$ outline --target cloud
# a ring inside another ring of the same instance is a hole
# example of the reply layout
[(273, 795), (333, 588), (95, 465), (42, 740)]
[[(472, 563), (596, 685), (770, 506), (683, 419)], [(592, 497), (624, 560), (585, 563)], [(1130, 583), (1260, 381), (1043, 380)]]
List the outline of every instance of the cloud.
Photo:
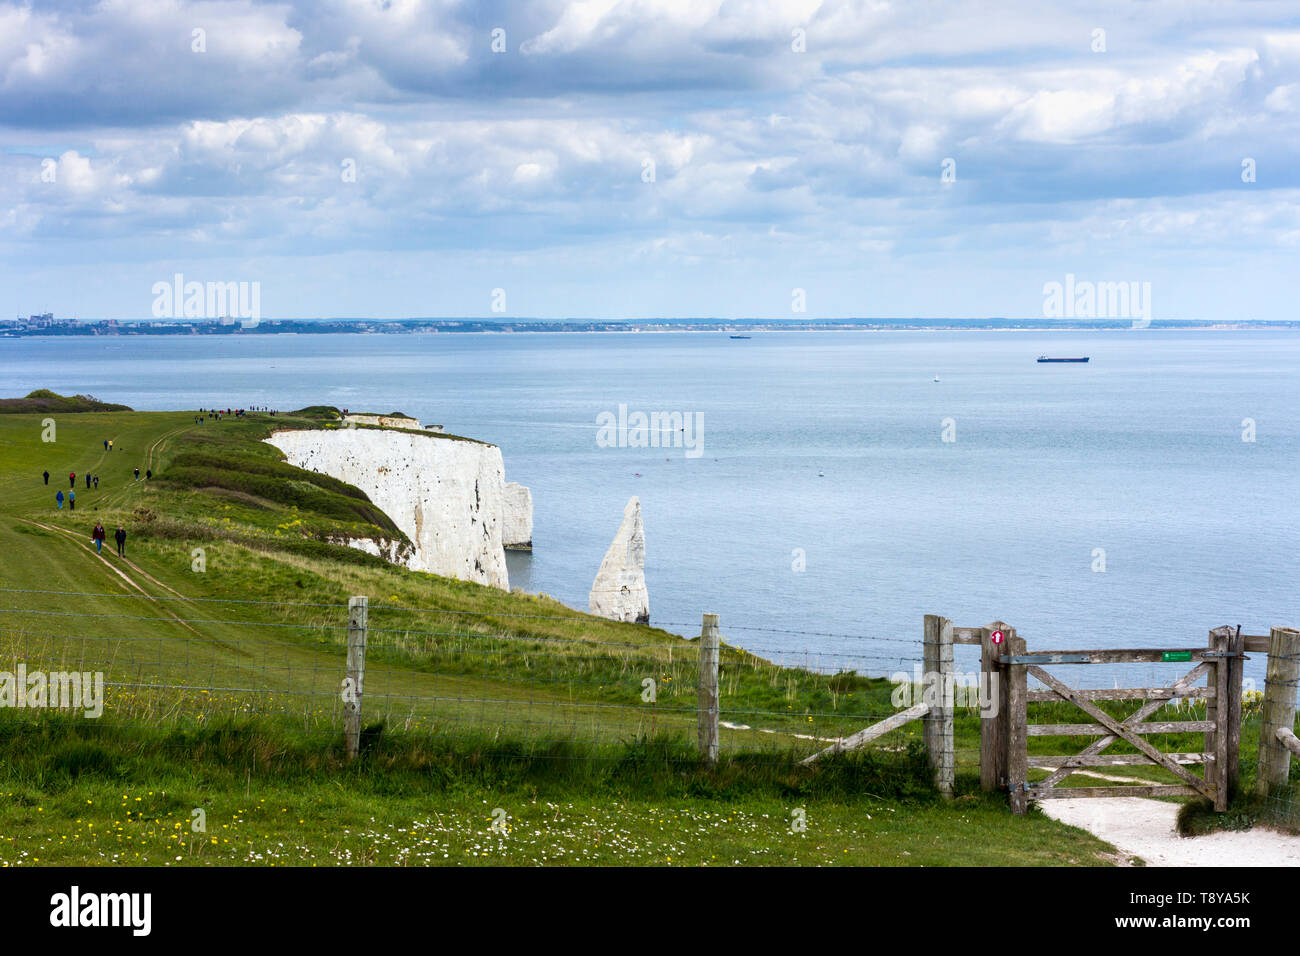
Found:
[[(864, 265), (1004, 254), (1107, 255), (1107, 245), (1153, 255), (1293, 245), (1298, 224), (1283, 204), (1300, 188), (1300, 36), (1277, 3), (1233, 7), (1191, 0), (1191, 14), (1153, 3), (1124, 18), (1074, 1), (1049, 7), (1013, 0), (989, 8), (939, 0), (906, 4), (857, 0), (544, 0), (526, 5), (497, 0), (321, 0), (315, 4), (107, 0), (32, 7), (0, 2), (0, 246), (12, 255), (59, 246), (89, 262), (243, 256), (263, 259), (419, 253), (541, 263), (587, 263), (587, 251), (662, 269), (725, 262), (767, 275), (792, 267), (837, 269), (847, 297)], [(1244, 157), (1257, 161), (1257, 182), (1240, 180)], [(596, 284), (616, 282), (612, 266), (588, 274)], [(1095, 28), (1106, 29), (1106, 53), (1090, 47)], [(944, 159), (955, 161), (956, 182), (939, 179)], [(43, 159), (55, 164), (55, 180), (42, 179)], [(492, 51), (496, 29), (504, 30), (502, 53)]]

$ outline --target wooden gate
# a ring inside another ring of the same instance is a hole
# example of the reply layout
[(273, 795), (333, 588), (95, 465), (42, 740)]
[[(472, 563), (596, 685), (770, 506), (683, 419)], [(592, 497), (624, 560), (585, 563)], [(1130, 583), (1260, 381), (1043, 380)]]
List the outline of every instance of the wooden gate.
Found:
[[(1243, 647), (1240, 631), (1224, 627), (1211, 631), (1209, 648), (1136, 649), (1026, 652), (1025, 641), (1009, 629), (1005, 652), (996, 658), (1006, 693), (1006, 777), (1013, 811), (1024, 813), (1029, 801), (1073, 797), (1203, 795), (1213, 802), (1216, 810), (1226, 810), (1230, 781), (1236, 780), (1238, 765)], [(1180, 675), (1166, 686), (1104, 690), (1071, 688), (1047, 669), (1059, 666), (1119, 663), (1181, 664)], [(1059, 786), (1076, 768), (1131, 766), (1160, 766), (1175, 776), (1180, 783), (1076, 787)], [(1028, 754), (1028, 738), (1032, 736), (1093, 736), (1099, 738), (1078, 753), (1059, 755)], [(1029, 723), (1031, 702), (1066, 702), (1093, 720), (1086, 723)], [(1204, 733), (1203, 751), (1164, 753), (1145, 739), (1145, 734)], [(1179, 699), (1204, 699), (1207, 711), (1203, 720), (1148, 721), (1164, 705)], [(1097, 701), (1143, 701), (1135, 712), (1121, 719), (1106, 712)], [(1137, 754), (1107, 754), (1103, 751), (1121, 739), (1133, 747)], [(1029, 782), (1030, 767), (1049, 770), (1048, 777)], [(1030, 676), (1045, 685), (1046, 690), (1027, 690)], [(1205, 769), (1201, 776), (1187, 768), (1198, 763)]]

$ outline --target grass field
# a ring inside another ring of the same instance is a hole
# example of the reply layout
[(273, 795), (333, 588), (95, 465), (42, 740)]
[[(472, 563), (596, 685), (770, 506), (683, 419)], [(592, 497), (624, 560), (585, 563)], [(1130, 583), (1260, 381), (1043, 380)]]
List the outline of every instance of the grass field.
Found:
[[(510, 862), (981, 864), (1109, 862), (1106, 845), (1036, 814), (1013, 819), (1001, 801), (974, 792), (979, 720), (971, 710), (956, 721), (961, 793), (951, 806), (937, 800), (918, 752), (919, 723), (887, 736), (869, 753), (836, 757), (814, 772), (797, 766), (800, 757), (894, 712), (886, 680), (773, 666), (723, 641), (722, 719), (749, 729), (724, 729), (722, 765), (709, 771), (694, 756), (696, 657), (694, 644), (659, 629), (594, 619), (549, 599), (406, 571), (332, 542), (347, 537), (405, 538), (355, 487), (288, 466), (261, 438), (277, 427), (335, 427), (332, 409), (309, 409), (297, 414), (195, 421), (196, 412), (22, 412), (0, 415), (0, 669), (103, 670), (107, 683), (102, 719), (0, 709), (0, 863), (431, 863)], [(365, 696), (366, 754), (349, 766), (340, 755), (346, 602), (355, 593), (371, 599)], [(68, 490), (68, 472), (77, 472), (77, 509), (55, 508), (55, 490)], [(101, 556), (89, 541), (94, 521), (103, 521), (110, 538)], [(126, 558), (114, 555), (112, 532), (120, 522), (128, 532)], [(1060, 741), (1035, 738), (1039, 752), (1063, 752)], [(206, 834), (190, 828), (194, 810), (207, 814)], [(654, 703), (642, 699), (646, 677), (658, 684)], [(806, 813), (807, 829), (791, 829), (795, 810)], [(100, 476), (98, 488), (85, 489), (86, 472)]]

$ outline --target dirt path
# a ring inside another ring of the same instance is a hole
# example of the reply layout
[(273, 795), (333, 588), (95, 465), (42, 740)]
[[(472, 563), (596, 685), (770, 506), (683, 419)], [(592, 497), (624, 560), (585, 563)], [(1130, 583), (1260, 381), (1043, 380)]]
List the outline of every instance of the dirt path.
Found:
[(155, 451), (160, 450), (160, 446), (169, 439), (183, 432), (189, 431), (192, 426), (182, 426), (164, 434), (154, 441), (150, 446), (147, 453), (146, 466), (147, 469), (152, 469), (153, 460)]
[(755, 728), (748, 725), (719, 720), (719, 726), (725, 729), (745, 731), (756, 731), (760, 733), (784, 735), (802, 739), (811, 740), (819, 742), (834, 743), (840, 742), (843, 738), (833, 737), (823, 737), (783, 730), (777, 730), (762, 728)]
[[(96, 559), (142, 595), (157, 603), (155, 596), (120, 569), (101, 553), (97, 552), (91, 545), (87, 545), (77, 534), (67, 529), (49, 525), (30, 519), (20, 518), (19, 520), (47, 531), (64, 536), (71, 541), (73, 545), (91, 557)], [(175, 622), (201, 638), (203, 635), (166, 606), (159, 606), (159, 610)], [(144, 572), (134, 564), (123, 558), (115, 560), (121, 560), (148, 580), (178, 596), (183, 595)]]
[(1221, 832), (1189, 838), (1179, 837), (1174, 826), (1180, 804), (1134, 797), (1048, 800), (1039, 804), (1044, 813), (1067, 824), (1084, 829), (1115, 846), (1129, 857), (1138, 857), (1153, 866), (1300, 866), (1300, 837), (1259, 828), (1243, 832)]

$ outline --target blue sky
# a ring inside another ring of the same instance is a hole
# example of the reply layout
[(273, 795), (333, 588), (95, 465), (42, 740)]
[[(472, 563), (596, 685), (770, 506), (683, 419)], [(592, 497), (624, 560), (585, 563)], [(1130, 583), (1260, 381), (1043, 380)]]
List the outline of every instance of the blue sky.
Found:
[[(259, 281), (263, 316), (775, 317), (1041, 316), (1046, 282), (1149, 281), (1154, 318), (1293, 319), (1300, 278), (1300, 10), (1294, 2), (994, 3), (725, 0), (601, 0), (463, 3), (452, 0), (323, 0), (289, 3), (114, 0), (21, 5), (0, 1), (0, 316), (50, 311), (62, 316), (149, 318), (156, 281)], [(492, 313), (493, 290), (505, 290), (505, 312)], [(794, 289), (803, 289), (807, 312), (793, 312)]]

